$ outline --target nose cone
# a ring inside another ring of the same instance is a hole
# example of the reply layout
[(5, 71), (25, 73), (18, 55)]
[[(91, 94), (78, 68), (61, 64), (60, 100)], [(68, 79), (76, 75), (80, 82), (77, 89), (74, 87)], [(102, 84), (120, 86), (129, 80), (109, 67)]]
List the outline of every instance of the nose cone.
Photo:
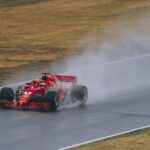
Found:
[(17, 104), (18, 107), (25, 107), (26, 106), (26, 102), (24, 101), (18, 101)]
[(17, 106), (20, 107), (25, 107), (30, 98), (30, 96), (28, 95), (24, 95), (22, 96), (21, 96), (17, 103)]

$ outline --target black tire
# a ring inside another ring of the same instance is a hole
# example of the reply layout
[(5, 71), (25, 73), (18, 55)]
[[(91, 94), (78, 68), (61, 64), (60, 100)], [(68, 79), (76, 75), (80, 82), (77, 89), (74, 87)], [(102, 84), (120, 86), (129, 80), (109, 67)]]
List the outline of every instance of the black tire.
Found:
[(3, 99), (10, 101), (13, 101), (14, 97), (14, 93), (12, 88), (7, 87), (3, 87), (0, 91), (0, 98)]
[(44, 98), (45, 102), (50, 103), (50, 109), (51, 111), (55, 111), (58, 110), (59, 106), (59, 95), (57, 91), (48, 91), (45, 96)]
[(86, 86), (81, 85), (78, 85), (74, 86), (71, 90), (71, 98), (81, 102), (81, 105), (85, 105), (87, 101), (88, 97), (88, 91)]

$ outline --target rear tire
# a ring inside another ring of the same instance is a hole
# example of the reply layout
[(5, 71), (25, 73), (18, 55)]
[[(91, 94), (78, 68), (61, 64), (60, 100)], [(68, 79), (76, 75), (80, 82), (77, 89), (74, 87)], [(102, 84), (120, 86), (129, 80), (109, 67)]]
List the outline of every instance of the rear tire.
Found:
[(88, 91), (86, 86), (78, 85), (77, 85), (73, 87), (71, 91), (71, 97), (74, 101), (74, 99), (81, 102), (80, 104), (83, 106), (86, 104), (88, 97)]
[(12, 88), (7, 87), (3, 87), (0, 92), (0, 99), (8, 100), (9, 101), (13, 101), (14, 97), (14, 93)]
[(44, 100), (48, 103), (50, 103), (50, 110), (53, 111), (57, 111), (59, 107), (59, 95), (57, 91), (48, 91), (45, 96)]

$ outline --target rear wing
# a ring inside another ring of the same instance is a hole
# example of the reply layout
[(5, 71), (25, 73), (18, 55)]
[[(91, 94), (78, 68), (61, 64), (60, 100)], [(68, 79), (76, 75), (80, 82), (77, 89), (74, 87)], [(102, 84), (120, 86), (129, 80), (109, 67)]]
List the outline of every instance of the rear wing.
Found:
[(77, 82), (77, 77), (73, 76), (59, 75), (55, 75), (55, 76), (59, 81), (64, 82), (72, 82), (72, 84), (76, 84)]

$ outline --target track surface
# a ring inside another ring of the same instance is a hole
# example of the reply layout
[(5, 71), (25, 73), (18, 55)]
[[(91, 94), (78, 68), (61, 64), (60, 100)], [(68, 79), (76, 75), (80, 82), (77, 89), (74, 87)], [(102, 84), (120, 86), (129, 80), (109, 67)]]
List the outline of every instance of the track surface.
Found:
[(48, 113), (28, 111), (14, 110), (8, 110), (0, 109), (0, 149), (3, 150), (34, 150), (54, 150), (75, 144), (98, 138), (125, 131), (144, 126), (150, 124), (150, 89), (148, 89), (143, 91), (133, 92), (126, 94), (115, 95), (109, 98), (104, 98), (92, 103), (92, 100), (88, 100), (91, 102), (85, 107), (77, 107), (61, 109), (59, 112), (53, 113)]

